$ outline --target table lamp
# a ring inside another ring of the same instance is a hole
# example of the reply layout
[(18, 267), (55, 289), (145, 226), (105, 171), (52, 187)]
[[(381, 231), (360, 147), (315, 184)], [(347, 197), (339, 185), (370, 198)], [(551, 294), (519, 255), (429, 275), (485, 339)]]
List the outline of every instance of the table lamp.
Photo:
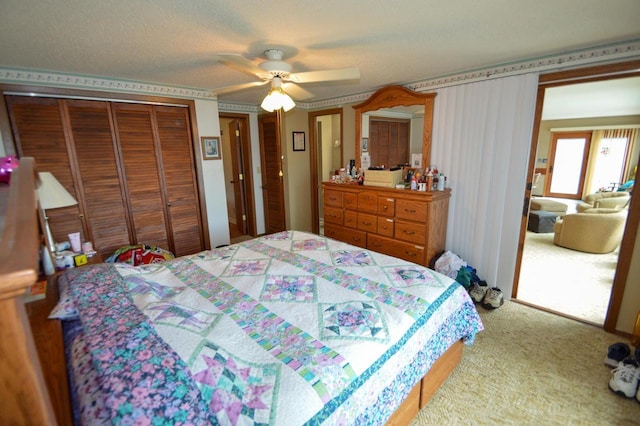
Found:
[(45, 231), (47, 235), (47, 242), (49, 251), (51, 254), (55, 253), (55, 246), (46, 213), (47, 210), (77, 205), (77, 202), (71, 195), (50, 172), (38, 172), (40, 183), (37, 190), (40, 206), (43, 210), (45, 226)]

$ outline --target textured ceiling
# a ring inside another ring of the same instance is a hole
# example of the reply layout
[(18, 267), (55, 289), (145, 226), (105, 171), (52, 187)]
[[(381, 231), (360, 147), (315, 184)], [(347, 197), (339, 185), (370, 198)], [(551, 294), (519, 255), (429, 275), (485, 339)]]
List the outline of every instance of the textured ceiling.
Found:
[[(256, 78), (218, 62), (218, 53), (237, 53), (257, 63), (264, 60), (263, 51), (268, 48), (282, 48), (295, 73), (357, 66), (362, 74), (359, 81), (307, 84), (303, 87), (314, 95), (310, 102), (367, 92), (389, 84), (404, 84), (460, 72), (640, 38), (640, 1), (636, 0), (482, 0), (339, 1), (335, 0), (311, 1), (282, 0), (275, 2), (248, 0), (119, 0), (99, 1), (77, 0), (1, 0), (0, 5), (0, 67), (50, 71), (210, 90), (255, 81)], [(258, 105), (268, 89), (264, 86), (218, 97), (225, 102)]]

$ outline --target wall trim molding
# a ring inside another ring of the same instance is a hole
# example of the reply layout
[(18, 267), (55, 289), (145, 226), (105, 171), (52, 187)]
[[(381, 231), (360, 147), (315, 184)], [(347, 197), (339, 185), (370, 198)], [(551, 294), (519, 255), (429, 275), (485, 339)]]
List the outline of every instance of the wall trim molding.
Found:
[(138, 94), (182, 98), (216, 100), (209, 90), (176, 86), (170, 86), (158, 84), (98, 77), (75, 75), (55, 72), (34, 70), (16, 69), (0, 67), (0, 83), (15, 84), (64, 88)]
[[(427, 92), (446, 87), (528, 73), (537, 73), (541, 74), (627, 60), (640, 59), (640, 39), (628, 41), (535, 58), (452, 74), (404, 84), (402, 85), (419, 92)], [(159, 95), (167, 97), (208, 100), (217, 100), (216, 96), (208, 89), (173, 86), (150, 83), (89, 76), (84, 76), (47, 71), (18, 69), (0, 67), (0, 83), (67, 88), (150, 95)], [(340, 106), (365, 101), (374, 91), (307, 103), (297, 102), (297, 107), (305, 110)], [(239, 104), (220, 102), (218, 106), (219, 111), (230, 112), (255, 113), (262, 111), (258, 105)]]

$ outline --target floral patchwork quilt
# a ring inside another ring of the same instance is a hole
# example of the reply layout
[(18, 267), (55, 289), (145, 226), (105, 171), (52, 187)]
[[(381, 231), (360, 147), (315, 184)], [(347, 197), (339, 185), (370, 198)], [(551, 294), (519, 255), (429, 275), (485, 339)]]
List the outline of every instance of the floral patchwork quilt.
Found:
[(453, 280), (430, 269), (415, 264), (305, 232), (287, 231), (157, 264), (134, 266), (126, 264), (107, 264), (68, 270), (62, 279), (82, 325), (82, 366), (92, 365), (91, 380), (98, 387), (100, 415), (116, 424), (221, 424), (226, 425), (383, 424), (438, 357), (460, 338), (470, 344), (483, 326), (473, 304), (465, 290)]

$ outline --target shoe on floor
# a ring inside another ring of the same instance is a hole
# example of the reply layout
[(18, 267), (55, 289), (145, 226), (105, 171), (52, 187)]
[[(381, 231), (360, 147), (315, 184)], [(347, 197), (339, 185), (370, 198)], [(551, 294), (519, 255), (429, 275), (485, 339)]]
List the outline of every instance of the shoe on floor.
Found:
[(486, 294), (482, 301), (482, 305), (485, 309), (492, 310), (498, 308), (503, 305), (504, 301), (503, 295), (501, 289), (494, 287), (487, 290)]
[(629, 398), (637, 397), (638, 385), (640, 378), (640, 369), (637, 361), (632, 357), (628, 357), (619, 363), (619, 365), (611, 371), (612, 376), (609, 382), (609, 388), (614, 392), (619, 395)]
[[(603, 363), (607, 366), (614, 368), (618, 366), (620, 362), (631, 355), (631, 350), (628, 344), (622, 342), (618, 342), (613, 344), (609, 346), (607, 354)], [(637, 360), (637, 353), (636, 358)]]
[(482, 302), (487, 292), (488, 288), (486, 281), (480, 280), (482, 281), (473, 282), (469, 294), (474, 302), (474, 303), (478, 303)]

